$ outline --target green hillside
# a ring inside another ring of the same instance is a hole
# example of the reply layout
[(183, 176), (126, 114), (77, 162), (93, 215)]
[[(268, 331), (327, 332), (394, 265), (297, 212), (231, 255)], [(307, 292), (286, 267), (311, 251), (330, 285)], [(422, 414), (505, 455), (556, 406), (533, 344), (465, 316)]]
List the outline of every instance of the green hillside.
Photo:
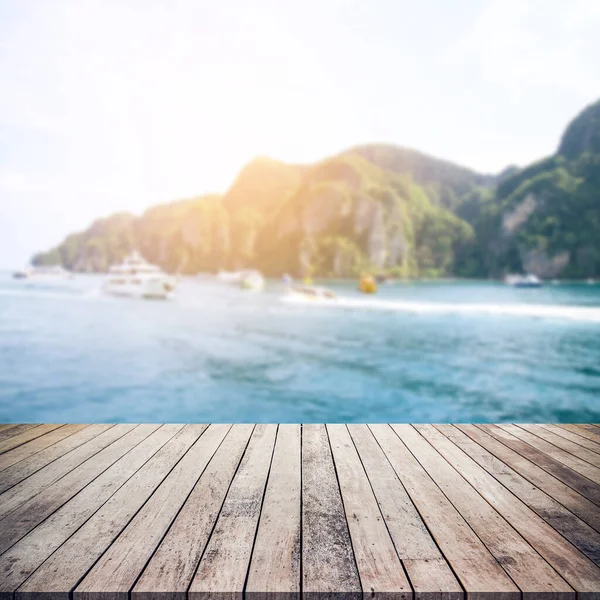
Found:
[(480, 241), (483, 270), (495, 274), (508, 270), (532, 271), (544, 277), (559, 277), (573, 278), (596, 277), (600, 275), (600, 102), (596, 102), (578, 115), (567, 127), (560, 143), (557, 153), (501, 179), (493, 196), (486, 198), (481, 214), (473, 221)]

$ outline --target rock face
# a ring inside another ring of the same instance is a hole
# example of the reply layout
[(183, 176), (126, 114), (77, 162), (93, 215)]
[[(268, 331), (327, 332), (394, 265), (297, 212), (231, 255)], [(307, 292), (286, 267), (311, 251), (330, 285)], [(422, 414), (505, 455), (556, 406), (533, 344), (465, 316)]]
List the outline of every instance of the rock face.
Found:
[(548, 253), (542, 250), (521, 248), (520, 251), (520, 256), (524, 271), (528, 273), (534, 273), (543, 278), (556, 278), (565, 268), (569, 262), (570, 256), (568, 252), (562, 252), (550, 257)]
[(505, 213), (504, 214), (502, 220), (502, 231), (504, 235), (511, 236), (521, 227), (526, 223), (532, 213), (535, 211), (537, 203), (535, 196), (532, 194), (528, 194), (520, 203), (511, 210)]

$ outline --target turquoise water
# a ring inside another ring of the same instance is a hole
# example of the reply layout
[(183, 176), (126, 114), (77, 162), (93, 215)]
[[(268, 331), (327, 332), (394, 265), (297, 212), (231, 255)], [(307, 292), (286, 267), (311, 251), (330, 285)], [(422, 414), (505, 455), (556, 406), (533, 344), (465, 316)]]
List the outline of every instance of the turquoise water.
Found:
[(193, 278), (181, 282), (175, 299), (163, 302), (113, 298), (99, 293), (101, 278), (89, 276), (56, 285), (24, 283), (0, 273), (0, 422), (470, 422), (600, 422), (600, 285), (572, 284), (549, 285), (539, 289), (515, 289), (493, 283), (405, 283), (381, 286), (377, 296), (360, 296), (351, 284), (331, 284), (342, 298), (338, 305), (285, 300), (278, 283), (271, 283), (263, 293), (245, 292), (210, 279)]

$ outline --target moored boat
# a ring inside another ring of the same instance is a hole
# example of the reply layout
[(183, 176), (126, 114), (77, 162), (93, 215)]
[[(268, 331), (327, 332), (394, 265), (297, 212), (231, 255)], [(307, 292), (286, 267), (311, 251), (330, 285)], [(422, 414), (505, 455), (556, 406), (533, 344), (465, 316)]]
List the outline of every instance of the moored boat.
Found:
[(258, 271), (251, 270), (242, 272), (240, 278), (239, 282), (242, 289), (247, 290), (259, 291), (263, 289), (265, 281), (263, 276)]
[(515, 274), (517, 275), (507, 275), (505, 279), (505, 283), (514, 287), (521, 288), (536, 288), (541, 287), (542, 283), (540, 279), (533, 274), (521, 275)]
[(51, 282), (69, 279), (74, 279), (74, 274), (59, 265), (52, 265), (48, 266), (44, 266), (26, 267), (25, 269), (16, 271), (13, 274), (13, 278), (18, 279), (25, 279), (39, 281), (47, 281)]
[(103, 291), (112, 295), (153, 299), (165, 299), (170, 297), (175, 289), (176, 283), (175, 279), (164, 273), (158, 266), (148, 263), (138, 252), (134, 251), (120, 264), (111, 266), (103, 287)]
[(218, 271), (217, 277), (220, 281), (228, 283), (239, 283), (242, 275), (242, 271)]

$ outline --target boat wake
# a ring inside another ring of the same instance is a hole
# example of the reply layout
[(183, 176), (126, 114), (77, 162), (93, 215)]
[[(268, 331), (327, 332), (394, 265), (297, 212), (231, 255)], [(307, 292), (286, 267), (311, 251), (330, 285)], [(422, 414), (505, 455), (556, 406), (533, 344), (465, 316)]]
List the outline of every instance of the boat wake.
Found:
[(281, 298), (282, 302), (298, 305), (326, 306), (334, 308), (417, 313), (422, 314), (482, 314), (508, 316), (565, 319), (577, 321), (600, 323), (600, 307), (592, 307), (561, 305), (521, 304), (448, 303), (426, 302), (391, 301), (372, 299), (365, 299), (342, 297), (331, 299), (306, 298), (299, 295), (289, 294)]
[(0, 296), (9, 297), (39, 298), (50, 299), (84, 299), (97, 297), (101, 294), (99, 289), (87, 290), (61, 288), (57, 287), (31, 286), (26, 288), (14, 289), (0, 289)]

